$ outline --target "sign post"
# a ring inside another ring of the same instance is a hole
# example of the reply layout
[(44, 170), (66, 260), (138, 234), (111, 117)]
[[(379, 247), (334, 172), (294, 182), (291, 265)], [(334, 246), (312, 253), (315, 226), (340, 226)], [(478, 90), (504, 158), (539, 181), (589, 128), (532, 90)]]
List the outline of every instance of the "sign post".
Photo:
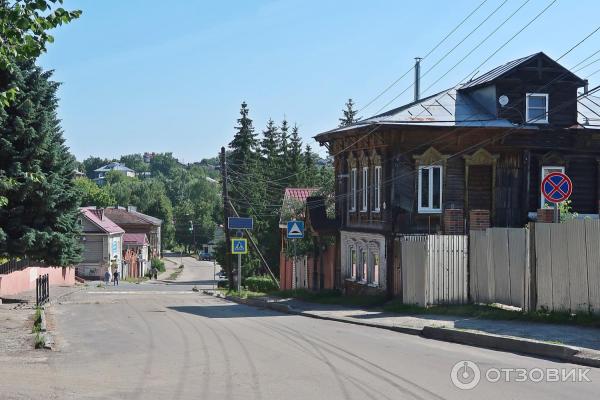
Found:
[(241, 254), (248, 254), (247, 239), (243, 238), (232, 238), (231, 243), (231, 254), (238, 254), (237, 284), (237, 291), (240, 292), (241, 290), (241, 282), (242, 278), (241, 269)]
[(566, 174), (559, 172), (553, 172), (544, 177), (541, 184), (541, 191), (544, 198), (554, 205), (554, 222), (558, 224), (560, 218), (558, 205), (568, 199), (572, 193), (573, 189), (573, 184), (570, 178)]

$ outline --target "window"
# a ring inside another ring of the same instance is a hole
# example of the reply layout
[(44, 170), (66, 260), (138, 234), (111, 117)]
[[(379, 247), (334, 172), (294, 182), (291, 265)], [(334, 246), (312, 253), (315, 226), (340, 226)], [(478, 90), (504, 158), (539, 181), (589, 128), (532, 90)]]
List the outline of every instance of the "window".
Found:
[(363, 167), (362, 180), (362, 211), (365, 212), (368, 210), (368, 167)]
[(356, 279), (357, 275), (357, 268), (356, 251), (353, 247), (350, 250), (350, 267), (351, 277), (352, 279)]
[(548, 94), (536, 93), (527, 93), (526, 96), (526, 123), (548, 123)]
[(362, 252), (361, 250), (361, 267), (362, 265), (361, 274), (361, 281), (367, 282), (368, 261), (368, 257), (367, 253), (364, 249)]
[[(566, 169), (562, 166), (542, 166), (541, 173), (541, 182), (548, 174), (556, 172), (564, 173)], [(540, 208), (552, 208), (552, 204), (548, 204), (548, 202), (544, 197), (542, 193), (540, 191)]]
[(357, 182), (357, 172), (356, 168), (352, 168), (350, 178), (350, 200), (349, 204), (350, 208), (350, 211), (356, 211), (356, 206), (357, 198), (356, 200)]
[(419, 168), (418, 187), (418, 209), (419, 213), (441, 213), (442, 195), (442, 166), (424, 166)]
[(381, 203), (381, 166), (376, 166), (374, 170), (374, 191), (373, 210), (374, 212), (378, 212), (380, 211)]
[(375, 251), (373, 251), (371, 256), (372, 262), (372, 272), (370, 278), (370, 283), (374, 285), (379, 285), (379, 265), (380, 261), (379, 254)]

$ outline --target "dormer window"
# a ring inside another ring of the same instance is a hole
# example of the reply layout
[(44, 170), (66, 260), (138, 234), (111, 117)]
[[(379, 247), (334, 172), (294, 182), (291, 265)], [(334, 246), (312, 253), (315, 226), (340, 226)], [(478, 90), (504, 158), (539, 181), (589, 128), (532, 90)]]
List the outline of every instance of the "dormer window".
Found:
[(548, 94), (540, 93), (526, 93), (526, 123), (548, 123)]

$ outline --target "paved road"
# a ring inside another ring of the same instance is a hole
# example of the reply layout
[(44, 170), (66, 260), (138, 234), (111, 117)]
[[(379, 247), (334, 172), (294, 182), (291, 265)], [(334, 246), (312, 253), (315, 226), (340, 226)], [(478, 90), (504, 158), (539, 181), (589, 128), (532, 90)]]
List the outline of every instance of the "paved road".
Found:
[(592, 370), (587, 374), (592, 383), (494, 383), (482, 382), (472, 391), (461, 391), (451, 384), (450, 373), (453, 365), (460, 360), (473, 360), (485, 371), (490, 368), (576, 368), (572, 365), (436, 341), (375, 329), (276, 313), (231, 303), (191, 291), (191, 287), (212, 274), (212, 264), (190, 261), (178, 282), (129, 285), (104, 290), (91, 287), (52, 307), (51, 327), (56, 332), (58, 351), (42, 353), (46, 359), (20, 365), (0, 366), (0, 398), (109, 399), (431, 399), (595, 399), (600, 391), (600, 370)]

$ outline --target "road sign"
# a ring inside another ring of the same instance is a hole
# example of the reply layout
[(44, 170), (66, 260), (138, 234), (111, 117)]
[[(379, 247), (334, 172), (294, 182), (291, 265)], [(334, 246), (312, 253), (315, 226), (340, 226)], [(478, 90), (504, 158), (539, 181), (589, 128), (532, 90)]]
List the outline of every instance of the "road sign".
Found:
[(552, 203), (560, 203), (568, 199), (572, 193), (573, 185), (569, 177), (563, 173), (558, 172), (554, 172), (547, 175), (543, 180), (541, 186), (541, 192), (546, 200)]
[(253, 218), (239, 217), (228, 217), (228, 228), (231, 229), (245, 229), (252, 230), (253, 228)]
[(304, 222), (302, 221), (297, 221), (293, 220), (295, 221), (288, 221), (287, 224), (287, 238), (290, 239), (299, 238), (303, 238), (304, 236)]
[(248, 252), (247, 239), (239, 238), (233, 238), (231, 241), (231, 250), (232, 254), (247, 254)]

